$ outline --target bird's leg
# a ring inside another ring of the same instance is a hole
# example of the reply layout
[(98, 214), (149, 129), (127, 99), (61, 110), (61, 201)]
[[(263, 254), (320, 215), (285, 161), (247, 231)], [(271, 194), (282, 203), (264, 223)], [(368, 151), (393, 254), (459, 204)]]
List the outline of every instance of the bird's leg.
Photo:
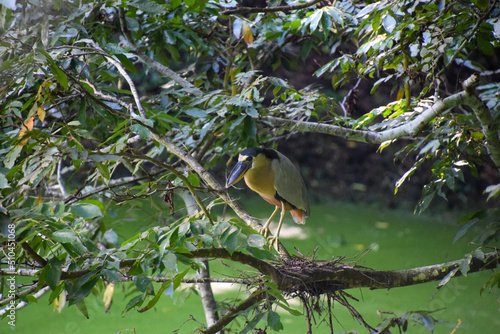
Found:
[(272, 247), (275, 244), (277, 247), (279, 240), (279, 235), (283, 222), (285, 215), (286, 212), (285, 207), (283, 202), (281, 202), (282, 206), (282, 209), (279, 222), (278, 227), (275, 233), (275, 235), (268, 239)]
[(263, 236), (267, 238), (267, 235), (268, 237), (270, 231), (269, 226), (272, 220), (278, 211), (279, 209), (279, 207), (276, 207), (272, 214), (265, 224), (264, 225), (259, 231), (259, 233), (263, 235)]

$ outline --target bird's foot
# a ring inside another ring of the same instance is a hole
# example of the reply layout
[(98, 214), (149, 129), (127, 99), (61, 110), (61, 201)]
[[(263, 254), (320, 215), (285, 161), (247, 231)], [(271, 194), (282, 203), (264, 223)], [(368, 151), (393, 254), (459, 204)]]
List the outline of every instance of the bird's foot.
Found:
[(276, 236), (272, 236), (267, 238), (269, 243), (271, 247), (277, 248), (279, 241), (278, 237)]
[(268, 237), (270, 233), (270, 231), (269, 226), (265, 226), (261, 228), (258, 232), (266, 238), (269, 239)]

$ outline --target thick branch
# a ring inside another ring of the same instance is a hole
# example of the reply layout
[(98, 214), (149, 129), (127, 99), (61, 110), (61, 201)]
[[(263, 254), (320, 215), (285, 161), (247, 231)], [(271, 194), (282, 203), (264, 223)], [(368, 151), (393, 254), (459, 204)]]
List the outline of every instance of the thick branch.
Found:
[[(401, 287), (436, 281), (440, 281), (448, 275), (459, 276), (463, 275), (462, 271), (457, 269), (463, 268), (464, 261), (468, 261), (468, 259), (455, 260), (455, 261), (403, 270), (393, 271), (380, 271), (335, 264), (331, 265), (321, 263), (313, 267), (309, 267), (303, 268), (297, 276), (302, 280), (304, 286), (309, 286), (310, 284), (329, 283), (328, 288), (334, 291), (355, 288), (386, 289)], [(484, 259), (474, 258), (470, 259), (469, 265), (469, 269), (465, 274), (491, 269), (495, 269), (500, 262), (500, 254), (497, 252), (492, 252), (484, 255)], [(288, 272), (288, 270), (281, 270), (286, 274), (290, 275), (297, 271)], [(298, 288), (295, 285), (292, 289)]]
[(378, 132), (372, 131), (351, 129), (335, 125), (312, 122), (298, 121), (270, 116), (265, 116), (261, 118), (262, 122), (274, 127), (280, 127), (292, 131), (320, 133), (338, 136), (347, 139), (361, 142), (379, 144), (406, 136), (414, 137), (429, 123), (437, 116), (449, 109), (461, 105), (467, 105), (473, 109), (482, 126), (490, 156), (498, 168), (500, 168), (500, 148), (499, 123), (494, 120), (490, 112), (484, 103), (473, 91), (469, 86), (473, 84), (475, 80), (474, 78), (469, 78), (464, 85), (466, 90), (437, 101), (431, 106), (407, 123), (397, 127)]

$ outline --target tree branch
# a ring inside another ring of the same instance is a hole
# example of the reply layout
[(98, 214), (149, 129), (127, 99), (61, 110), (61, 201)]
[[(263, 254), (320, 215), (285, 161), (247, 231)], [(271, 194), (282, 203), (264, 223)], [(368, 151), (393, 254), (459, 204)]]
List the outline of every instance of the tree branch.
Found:
[(407, 123), (397, 127), (378, 132), (374, 131), (352, 129), (330, 124), (323, 124), (315, 122), (298, 121), (270, 116), (263, 116), (260, 120), (264, 123), (271, 126), (278, 126), (285, 129), (303, 132), (320, 133), (338, 136), (350, 140), (368, 143), (380, 144), (387, 141), (393, 140), (407, 136), (414, 137), (430, 122), (437, 116), (449, 109), (461, 105), (467, 105), (474, 109), (480, 119), (486, 134), (491, 138), (493, 146), (492, 158), (500, 166), (500, 141), (498, 138), (498, 124), (495, 123), (486, 107), (479, 98), (468, 91), (463, 91), (452, 95), (442, 100), (438, 100), (431, 106)]
[(31, 248), (29, 244), (25, 242), (21, 243), (21, 245), (23, 249), (27, 254), (30, 257), (41, 266), (43, 267), (47, 265), (47, 260), (46, 260), (43, 258)]
[(323, 0), (314, 0), (312, 1), (303, 3), (303, 4), (292, 6), (281, 6), (264, 8), (254, 7), (242, 7), (234, 9), (229, 9), (221, 12), (221, 15), (241, 14), (262, 13), (266, 13), (281, 12), (297, 10), (306, 8), (315, 5)]
[(216, 333), (220, 331), (235, 318), (239, 315), (239, 313), (248, 309), (257, 303), (266, 298), (267, 294), (263, 291), (258, 291), (253, 294), (248, 298), (236, 307), (231, 309), (213, 325), (209, 327), (204, 331), (201, 331), (201, 333), (206, 334), (212, 334)]
[(499, 122), (495, 120), (485, 104), (476, 94), (473, 88), (477, 81), (477, 76), (473, 75), (463, 83), (468, 99), (464, 101), (468, 106), (472, 108), (477, 118), (481, 124), (484, 135), (487, 143), (486, 147), (491, 158), (499, 170), (500, 168), (500, 153)]

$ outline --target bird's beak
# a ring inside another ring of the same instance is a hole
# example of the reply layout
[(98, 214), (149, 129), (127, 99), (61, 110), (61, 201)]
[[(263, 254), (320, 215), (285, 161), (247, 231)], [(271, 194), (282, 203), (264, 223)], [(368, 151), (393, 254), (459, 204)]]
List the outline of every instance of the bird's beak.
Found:
[(252, 163), (251, 161), (239, 161), (232, 170), (226, 182), (226, 187), (229, 187), (236, 183), (242, 179), (249, 168), (251, 167)]

